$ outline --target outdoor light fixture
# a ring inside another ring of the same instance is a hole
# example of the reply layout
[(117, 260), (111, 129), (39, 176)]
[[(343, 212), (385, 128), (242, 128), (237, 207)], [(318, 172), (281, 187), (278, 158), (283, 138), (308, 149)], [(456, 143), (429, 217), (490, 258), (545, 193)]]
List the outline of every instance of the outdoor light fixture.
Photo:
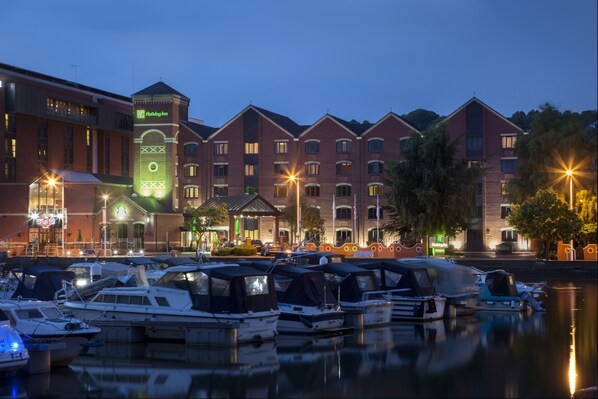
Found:
[[(569, 200), (570, 210), (573, 211), (573, 202), (574, 204), (573, 195), (573, 171), (572, 169), (568, 169), (564, 172), (569, 178)], [(570, 243), (570, 251), (571, 261), (575, 261), (576, 256), (574, 247), (573, 238), (571, 238)]]
[(106, 256), (107, 246), (107, 223), (106, 219), (107, 213), (107, 200), (109, 196), (106, 193), (102, 196), (104, 200), (103, 215), (103, 219), (104, 237), (104, 241), (103, 245), (104, 249), (104, 256)]
[(301, 235), (301, 231), (300, 208), (300, 193), (299, 180), (297, 176), (293, 174), (293, 175), (288, 176), (290, 181), (295, 183), (296, 185), (296, 213), (297, 235), (297, 249), (300, 249)]

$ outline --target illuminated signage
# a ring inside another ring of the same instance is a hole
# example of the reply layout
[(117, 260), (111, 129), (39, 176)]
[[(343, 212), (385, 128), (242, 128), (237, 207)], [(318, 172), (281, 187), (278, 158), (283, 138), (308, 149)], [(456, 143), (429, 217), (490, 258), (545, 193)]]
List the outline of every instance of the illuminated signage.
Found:
[(126, 206), (121, 204), (122, 205), (118, 205), (115, 209), (115, 214), (118, 219), (123, 219), (127, 216), (128, 212), (128, 210)]
[(165, 111), (149, 111), (141, 109), (137, 109), (139, 110), (136, 110), (136, 118), (139, 119), (144, 119), (147, 117), (156, 117), (160, 118), (161, 117), (165, 117), (169, 116), (169, 113)]
[(47, 229), (51, 227), (57, 227), (61, 226), (62, 218), (62, 214), (58, 214), (42, 213), (44, 214), (30, 213), (29, 217), (32, 223), (31, 227), (37, 226), (42, 228)]

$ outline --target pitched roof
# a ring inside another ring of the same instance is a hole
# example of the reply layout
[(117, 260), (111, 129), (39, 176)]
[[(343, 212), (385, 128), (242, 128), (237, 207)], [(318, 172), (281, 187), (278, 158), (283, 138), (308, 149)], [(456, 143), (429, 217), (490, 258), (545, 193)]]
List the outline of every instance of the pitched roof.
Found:
[(218, 128), (213, 127), (193, 122), (181, 120), (180, 123), (188, 128), (202, 138), (202, 139), (207, 140)]
[(152, 197), (131, 196), (127, 196), (127, 198), (137, 205), (143, 209), (148, 213), (171, 213), (172, 211), (166, 207), (156, 199)]
[(364, 132), (368, 130), (369, 128), (373, 126), (373, 124), (369, 123), (350, 122), (329, 114), (327, 115), (329, 116), (353, 132), (358, 136), (359, 136)]
[(259, 107), (253, 106), (254, 109), (261, 113), (268, 118), (291, 134), (296, 137), (302, 132), (304, 131), (306, 127), (298, 124), (288, 117), (280, 114), (275, 113)]
[(67, 170), (56, 169), (50, 171), (53, 173), (63, 181), (70, 183), (79, 183), (110, 184), (125, 185), (129, 186), (133, 185), (133, 179), (129, 177), (114, 176), (97, 174)]
[(250, 195), (244, 195), (225, 197), (216, 197), (209, 199), (200, 206), (201, 208), (212, 207), (225, 206), (228, 212), (235, 214), (243, 213), (249, 215), (278, 216), (280, 213), (275, 207), (258, 194), (252, 194)]
[(472, 98), (445, 118), (435, 123), (439, 123), (447, 121), (457, 114), (462, 110), (472, 103), (475, 102), (479, 103), (483, 107), (490, 111), (503, 120), (514, 127), (519, 131), (523, 131), (523, 129), (512, 122), (504, 116), (499, 113), (477, 98), (473, 96)]
[(163, 82), (160, 81), (146, 88), (134, 93), (134, 97), (136, 95), (144, 96), (143, 95), (151, 96), (160, 95), (177, 95), (189, 101), (191, 100), (188, 97), (177, 91)]

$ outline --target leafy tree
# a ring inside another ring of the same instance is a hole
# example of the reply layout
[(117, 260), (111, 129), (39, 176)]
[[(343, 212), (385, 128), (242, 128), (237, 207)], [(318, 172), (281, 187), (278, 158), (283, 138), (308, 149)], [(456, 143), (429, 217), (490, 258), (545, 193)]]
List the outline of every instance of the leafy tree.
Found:
[[(297, 217), (296, 196), (291, 194), (288, 198), (288, 202), (284, 209), (281, 212), (281, 220), (289, 225), (291, 232), (291, 242), (294, 242), (297, 235)], [(304, 200), (300, 198), (300, 205), (303, 209), (304, 204)]]
[(576, 113), (566, 112), (562, 114), (555, 108), (549, 104), (545, 104), (539, 113), (535, 114), (529, 134), (519, 134), (515, 148), (518, 164), (518, 169), (516, 177), (510, 180), (508, 189), (510, 202), (519, 204), (535, 194), (538, 190), (552, 187), (564, 194), (568, 189), (566, 184), (557, 184), (564, 176), (564, 170), (571, 168), (576, 168), (576, 177), (582, 186), (590, 188), (592, 192), (596, 192), (596, 184), (583, 176), (595, 176), (595, 173), (584, 173), (584, 169), (588, 169), (589, 165), (596, 159), (596, 135), (584, 135), (585, 126), (580, 115)]
[(228, 220), (228, 213), (226, 208), (224, 205), (207, 207), (199, 207), (195, 208), (189, 205), (185, 208), (184, 215), (184, 221), (183, 226), (186, 230), (191, 231), (197, 246), (198, 249), (205, 233), (210, 230), (214, 226), (218, 226)]
[(536, 239), (542, 242), (544, 247), (545, 259), (549, 260), (549, 252), (550, 244), (554, 244), (557, 240), (568, 240), (581, 231), (582, 223), (575, 211), (569, 209), (569, 206), (552, 190), (540, 190), (537, 194), (519, 205), (513, 205), (510, 214), (506, 217), (509, 224), (517, 229), (518, 232), (532, 239)]
[(591, 194), (588, 190), (582, 190), (576, 193), (575, 198), (574, 208), (582, 222), (582, 227), (578, 237), (579, 244), (583, 247), (588, 244), (598, 242), (597, 215), (597, 198), (595, 194)]
[(407, 114), (400, 116), (414, 126), (420, 131), (424, 131), (428, 128), (434, 123), (439, 121), (440, 117), (437, 113), (428, 110), (422, 109), (417, 109)]
[(320, 240), (321, 234), (325, 233), (324, 226), (324, 220), (321, 216), (320, 209), (314, 206), (310, 205), (303, 205), (301, 213), (301, 218), (302, 226), (305, 230), (305, 238), (309, 240), (313, 239), (318, 245)]
[(422, 135), (415, 133), (411, 135), (408, 146), (401, 154), (401, 162), (388, 162), (386, 185), (389, 189), (386, 194), (390, 221), (383, 226), (384, 231), (399, 234), (410, 232), (418, 238), (441, 233), (454, 238), (458, 232), (466, 228), (470, 219), (475, 215), (476, 209), (475, 202), (476, 184), (483, 170), (481, 163), (468, 164), (465, 160), (455, 160), (457, 140), (452, 141), (445, 124), (438, 124), (430, 128)]

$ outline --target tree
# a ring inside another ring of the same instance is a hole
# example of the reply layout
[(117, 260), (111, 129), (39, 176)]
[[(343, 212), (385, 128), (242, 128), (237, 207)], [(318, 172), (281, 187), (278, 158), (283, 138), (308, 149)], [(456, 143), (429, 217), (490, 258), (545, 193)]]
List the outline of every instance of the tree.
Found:
[(430, 127), (434, 123), (439, 121), (440, 117), (437, 113), (428, 110), (422, 109), (417, 109), (407, 114), (400, 116), (415, 127), (420, 131), (424, 131)]
[(454, 238), (458, 232), (466, 228), (470, 219), (475, 216), (476, 208), (475, 204), (476, 184), (483, 170), (481, 162), (469, 164), (464, 160), (455, 160), (457, 140), (452, 141), (445, 124), (439, 124), (430, 128), (422, 135), (415, 133), (411, 135), (408, 146), (401, 154), (401, 162), (388, 162), (386, 185), (390, 189), (386, 194), (390, 221), (382, 227), (387, 232), (401, 234), (410, 231), (417, 239), (439, 233)]
[(597, 199), (596, 195), (592, 194), (587, 190), (581, 190), (575, 194), (575, 199), (574, 208), (578, 215), (582, 223), (582, 227), (578, 237), (579, 244), (582, 247), (590, 243), (594, 243), (598, 242), (597, 215)]
[(310, 205), (302, 206), (301, 218), (302, 226), (305, 230), (305, 237), (308, 241), (313, 239), (319, 246), (320, 236), (325, 232), (324, 227), (324, 220), (321, 216), (320, 209), (314, 206)]
[[(596, 134), (591, 135), (585, 134), (586, 126), (580, 114), (568, 112), (561, 114), (556, 108), (549, 104), (545, 104), (538, 113), (534, 115), (529, 134), (520, 134), (515, 145), (515, 155), (517, 156), (518, 168), (516, 176), (509, 181), (508, 192), (509, 198), (512, 203), (520, 204), (541, 190), (553, 187), (563, 194), (568, 191), (568, 186), (564, 184), (555, 184), (564, 177), (564, 170), (572, 168), (576, 168), (576, 178), (583, 187), (588, 187), (592, 192), (596, 192), (595, 173), (584, 173), (596, 158)], [(591, 177), (587, 180), (584, 176)], [(595, 180), (590, 180), (593, 175)]]
[(582, 225), (581, 221), (575, 211), (569, 209), (569, 206), (552, 190), (540, 190), (537, 194), (519, 205), (517, 204), (513, 205), (507, 219), (510, 225), (516, 228), (519, 233), (532, 239), (536, 239), (542, 242), (544, 247), (545, 259), (549, 260), (549, 252), (550, 244), (560, 240), (568, 240), (580, 232)]
[[(284, 209), (281, 212), (281, 220), (289, 225), (291, 232), (291, 236), (292, 240), (290, 241), (294, 242), (294, 238), (292, 238), (297, 236), (297, 217), (296, 196), (290, 195), (288, 198), (288, 202)], [(300, 206), (303, 207), (304, 201), (302, 198)]]
[(228, 220), (228, 215), (226, 207), (224, 205), (207, 207), (199, 207), (195, 208), (189, 205), (185, 208), (184, 215), (184, 221), (183, 226), (186, 230), (191, 231), (196, 243), (196, 247), (198, 249), (205, 233), (213, 227), (221, 224)]

